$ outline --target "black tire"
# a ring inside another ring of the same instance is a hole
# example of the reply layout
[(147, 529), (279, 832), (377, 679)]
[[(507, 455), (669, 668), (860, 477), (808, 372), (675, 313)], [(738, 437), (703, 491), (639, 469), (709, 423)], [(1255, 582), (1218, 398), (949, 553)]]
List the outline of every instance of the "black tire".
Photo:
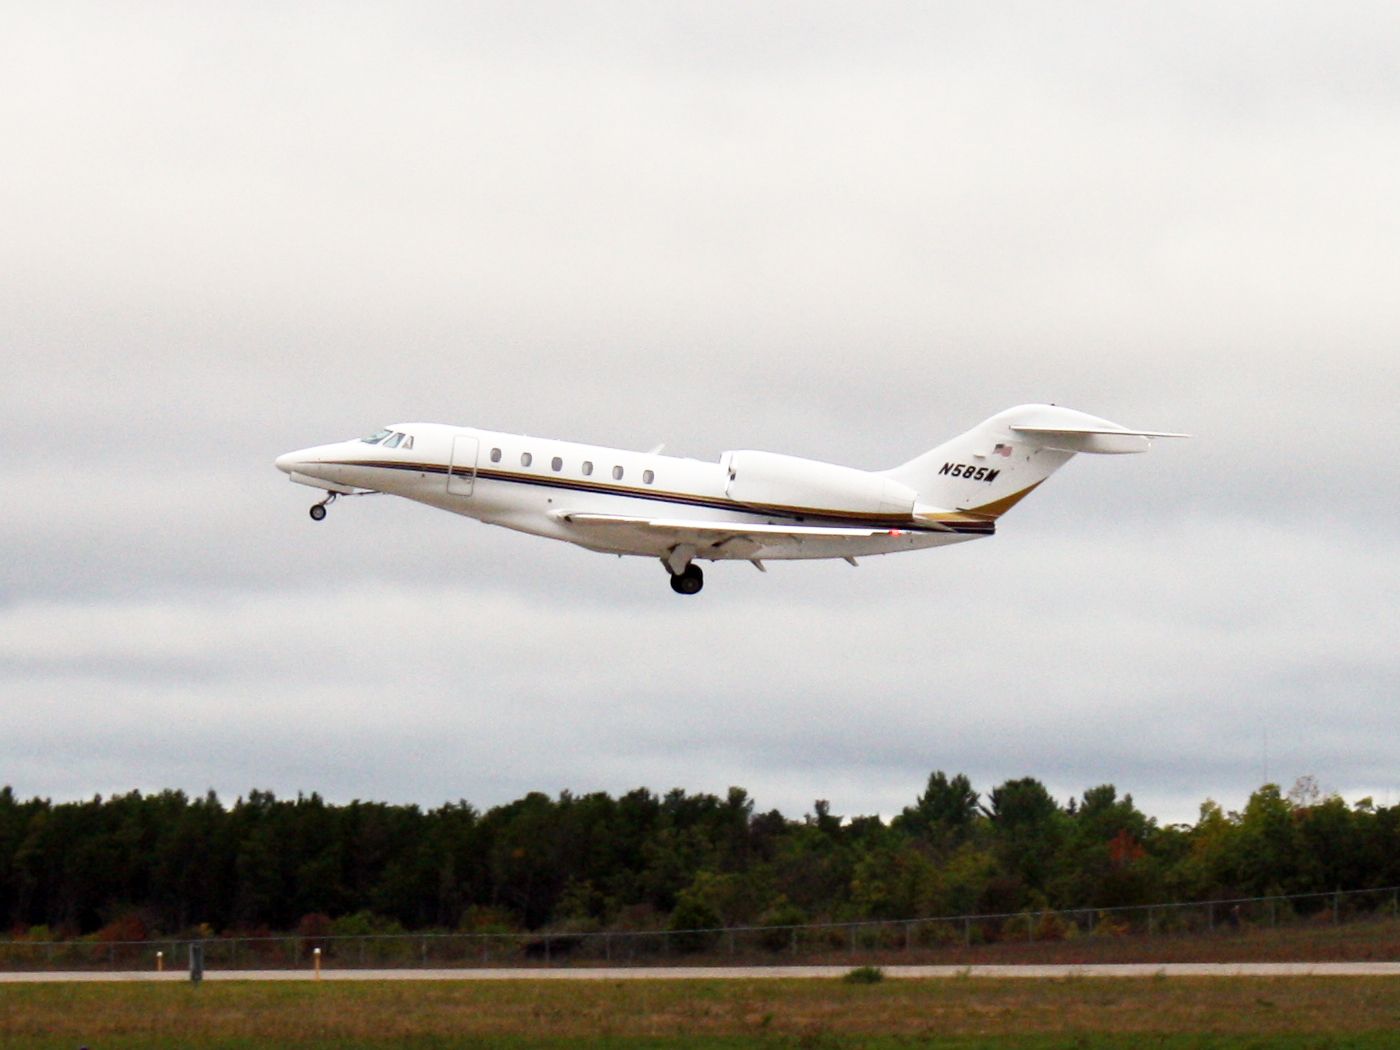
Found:
[(671, 578), (671, 587), (676, 593), (684, 595), (693, 595), (699, 593), (703, 586), (703, 572), (698, 565), (690, 564), (684, 572)]
[(312, 520), (318, 522), (322, 520), (326, 517), (327, 511), (325, 506), (321, 504), (315, 504), (309, 509), (309, 513)]

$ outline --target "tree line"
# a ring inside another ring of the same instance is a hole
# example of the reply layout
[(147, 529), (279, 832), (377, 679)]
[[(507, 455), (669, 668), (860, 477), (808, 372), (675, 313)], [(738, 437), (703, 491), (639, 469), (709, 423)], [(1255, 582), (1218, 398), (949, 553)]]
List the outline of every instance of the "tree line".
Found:
[(113, 937), (278, 931), (333, 925), (337, 933), (400, 930), (677, 929), (1015, 912), (1027, 909), (1116, 906), (1400, 885), (1400, 809), (1322, 796), (1307, 777), (1286, 794), (1275, 784), (1261, 786), (1238, 813), (1205, 801), (1195, 824), (1162, 826), (1107, 784), (1062, 804), (1034, 777), (1011, 780), (980, 794), (965, 776), (939, 772), (913, 804), (891, 819), (837, 816), (823, 800), (800, 820), (758, 810), (745, 790), (732, 787), (726, 796), (635, 790), (620, 796), (534, 793), (483, 812), (462, 801), (432, 809), (372, 802), (328, 803), (316, 794), (284, 800), (257, 790), (227, 806), (213, 792), (194, 798), (177, 790), (57, 803), (0, 789), (0, 923), (20, 937), (77, 936), (102, 931)]

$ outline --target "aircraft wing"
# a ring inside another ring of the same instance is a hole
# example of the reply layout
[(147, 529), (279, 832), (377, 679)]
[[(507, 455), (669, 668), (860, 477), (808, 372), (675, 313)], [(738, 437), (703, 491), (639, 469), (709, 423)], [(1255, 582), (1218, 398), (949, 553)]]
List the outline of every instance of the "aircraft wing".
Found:
[(585, 512), (555, 511), (552, 517), (601, 536), (645, 535), (653, 539), (660, 533), (676, 544), (686, 544), (701, 549), (748, 543), (758, 547), (787, 540), (798, 542), (815, 539), (864, 538), (902, 534), (903, 529), (882, 527), (771, 524), (639, 517)]

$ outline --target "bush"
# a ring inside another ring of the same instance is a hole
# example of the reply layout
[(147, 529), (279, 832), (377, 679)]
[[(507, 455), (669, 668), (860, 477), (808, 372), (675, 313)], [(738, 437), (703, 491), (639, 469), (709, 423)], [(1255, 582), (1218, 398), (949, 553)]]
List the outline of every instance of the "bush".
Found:
[(807, 917), (801, 908), (791, 903), (783, 902), (765, 912), (761, 919), (760, 923), (765, 929), (761, 936), (761, 941), (764, 947), (772, 951), (778, 951), (791, 947), (796, 933), (791, 927), (799, 926), (807, 922)]
[(713, 946), (719, 936), (714, 928), (720, 925), (720, 918), (704, 901), (691, 894), (682, 892), (668, 924), (668, 930), (673, 931), (668, 942), (678, 951), (688, 953), (703, 951)]
[(845, 983), (856, 984), (873, 984), (884, 980), (884, 974), (881, 968), (867, 965), (855, 968), (846, 973), (842, 979)]
[(1097, 937), (1121, 937), (1129, 933), (1129, 924), (1127, 919), (1101, 911), (1097, 915), (1092, 934)]
[(463, 912), (458, 928), (459, 932), (477, 934), (500, 935), (512, 934), (519, 931), (519, 927), (513, 915), (505, 909), (476, 906), (471, 906)]
[(379, 916), (367, 910), (357, 912), (334, 919), (331, 924), (331, 934), (338, 937), (381, 935), (399, 935), (405, 932), (403, 927), (395, 920)]

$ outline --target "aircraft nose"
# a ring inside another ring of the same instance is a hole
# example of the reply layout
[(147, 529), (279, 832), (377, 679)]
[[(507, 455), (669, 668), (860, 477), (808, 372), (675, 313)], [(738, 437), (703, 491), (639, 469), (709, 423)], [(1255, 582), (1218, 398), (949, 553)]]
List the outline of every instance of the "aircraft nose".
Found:
[(278, 469), (289, 474), (295, 471), (299, 460), (299, 453), (295, 452), (288, 452), (276, 458), (275, 464)]

